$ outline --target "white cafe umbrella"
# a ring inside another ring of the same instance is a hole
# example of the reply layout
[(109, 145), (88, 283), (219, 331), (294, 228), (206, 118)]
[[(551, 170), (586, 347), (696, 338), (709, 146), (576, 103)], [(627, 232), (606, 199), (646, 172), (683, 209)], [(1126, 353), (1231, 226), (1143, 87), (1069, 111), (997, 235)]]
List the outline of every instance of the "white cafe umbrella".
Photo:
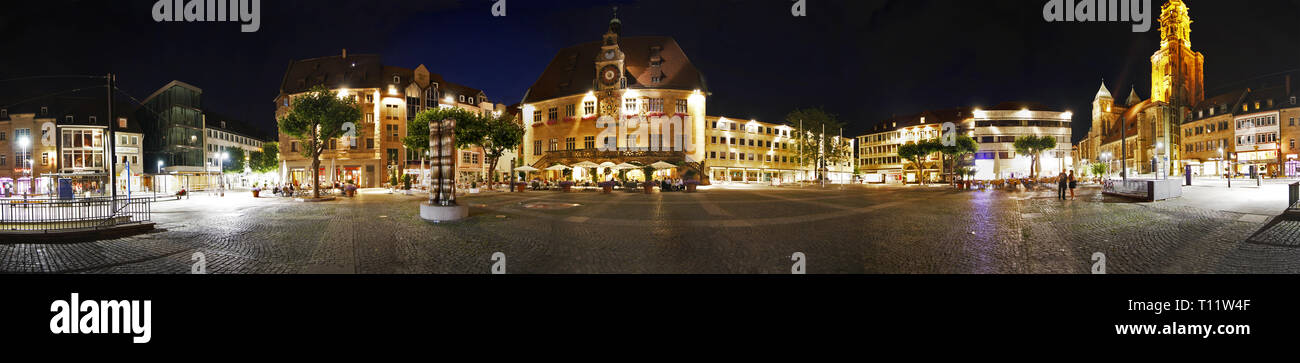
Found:
[(589, 161), (584, 161), (573, 165), (574, 168), (594, 168), (599, 166), (599, 165)]
[(613, 168), (617, 166), (616, 164), (607, 161), (600, 164), (598, 166), (602, 168)]
[(653, 168), (662, 170), (663, 169), (673, 169), (677, 167), (676, 165), (670, 163), (662, 162), (664, 161), (659, 161), (650, 165)]
[(613, 168), (617, 170), (632, 169), (638, 169), (639, 167), (635, 165), (633, 165), (629, 163), (624, 162), (614, 166)]
[(558, 164), (553, 166), (552, 166), (545, 169), (545, 170), (552, 171), (559, 171), (569, 169), (571, 169), (567, 166), (559, 164)]
[(520, 167), (515, 168), (515, 171), (522, 172), (535, 172), (540, 170), (530, 166), (522, 166)]

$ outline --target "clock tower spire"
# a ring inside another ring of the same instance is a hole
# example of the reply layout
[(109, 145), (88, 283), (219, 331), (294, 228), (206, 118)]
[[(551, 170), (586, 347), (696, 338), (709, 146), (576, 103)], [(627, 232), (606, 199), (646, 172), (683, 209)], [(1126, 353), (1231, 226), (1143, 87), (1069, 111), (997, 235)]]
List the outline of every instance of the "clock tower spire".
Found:
[(622, 23), (617, 17), (618, 8), (614, 7), (614, 17), (609, 23), (608, 31), (604, 34), (599, 53), (596, 56), (595, 64), (596, 80), (595, 85), (602, 105), (600, 113), (610, 116), (617, 116), (619, 103), (622, 95), (620, 90), (627, 87), (627, 82), (625, 76), (625, 55), (621, 50), (619, 45), (622, 28)]

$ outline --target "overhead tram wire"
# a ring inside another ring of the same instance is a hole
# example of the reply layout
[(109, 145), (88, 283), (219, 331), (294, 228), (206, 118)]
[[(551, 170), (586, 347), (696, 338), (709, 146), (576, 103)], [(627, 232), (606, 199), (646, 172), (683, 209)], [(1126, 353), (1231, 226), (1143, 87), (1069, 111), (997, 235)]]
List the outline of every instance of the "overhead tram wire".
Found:
[(45, 75), (43, 76), (33, 76), (13, 78), (0, 80), (0, 82), (5, 82), (25, 80), (38, 79), (61, 78), (73, 78), (96, 79), (102, 79), (106, 76), (75, 75)]
[(101, 88), (105, 88), (107, 85), (98, 85), (94, 86), (90, 86), (57, 92), (40, 96), (30, 98), (19, 101), (15, 103), (0, 106), (0, 108), (8, 108), (26, 103), (32, 101), (44, 98), (57, 96), (65, 94), (78, 92), (86, 90)]

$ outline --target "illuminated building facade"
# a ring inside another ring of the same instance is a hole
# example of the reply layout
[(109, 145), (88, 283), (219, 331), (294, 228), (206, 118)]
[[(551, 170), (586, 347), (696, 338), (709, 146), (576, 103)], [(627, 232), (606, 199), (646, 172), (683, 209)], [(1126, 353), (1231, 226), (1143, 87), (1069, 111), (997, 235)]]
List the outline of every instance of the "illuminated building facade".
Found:
[(1076, 157), (1079, 165), (1100, 162), (1111, 163), (1111, 170), (1128, 174), (1176, 175), (1182, 173), (1182, 124), (1190, 119), (1191, 110), (1204, 101), (1204, 55), (1192, 50), (1190, 41), (1191, 21), (1188, 8), (1182, 0), (1168, 0), (1161, 9), (1160, 24), (1161, 48), (1151, 56), (1152, 76), (1151, 99), (1143, 101), (1137, 96), (1136, 89), (1132, 89), (1127, 101), (1118, 104), (1103, 83), (1093, 102), (1092, 125), (1087, 136), (1078, 147), (1081, 154)]
[[(707, 175), (700, 165), (705, 156), (707, 88), (702, 75), (691, 63), (675, 40), (670, 37), (621, 37), (621, 20), (613, 19), (601, 40), (577, 45), (560, 50), (539, 78), (528, 90), (520, 106), (525, 132), (522, 157), (525, 164), (542, 169), (558, 164), (569, 166), (584, 162), (640, 163), (645, 166), (662, 160)], [(583, 179), (585, 170), (577, 169), (574, 178)], [(648, 122), (653, 119), (665, 120), (662, 125)], [(682, 136), (657, 138), (650, 135)]]
[[(800, 144), (795, 140), (797, 130), (793, 126), (714, 116), (707, 116), (707, 141), (704, 166), (713, 183), (758, 183), (775, 184), (816, 179), (815, 164), (800, 162)], [(833, 183), (847, 183), (852, 181), (854, 170), (852, 157), (854, 140), (849, 138), (834, 138), (832, 143), (844, 148), (843, 155), (850, 155), (840, 162), (827, 165), (827, 176)]]
[(1052, 110), (1040, 105), (1015, 103), (1005, 103), (986, 109), (973, 111), (974, 130), (972, 134), (979, 147), (975, 155), (974, 167), (976, 172), (975, 179), (982, 180), (1021, 178), (1031, 175), (1032, 158), (1025, 155), (1017, 155), (1013, 144), (1016, 139), (1027, 136), (1045, 137), (1051, 135), (1057, 142), (1056, 149), (1044, 151), (1039, 157), (1039, 166), (1036, 174), (1043, 177), (1051, 177), (1074, 168), (1071, 140), (1071, 120), (1073, 116), (1072, 112)]
[(931, 156), (922, 160), (922, 169), (918, 172), (915, 166), (898, 155), (898, 148), (905, 144), (937, 139), (941, 136), (941, 125), (946, 122), (952, 122), (959, 128), (958, 132), (970, 135), (974, 122), (972, 109), (966, 108), (922, 112), (918, 114), (892, 118), (874, 126), (867, 135), (858, 136), (856, 141), (857, 157), (856, 162), (858, 171), (864, 182), (892, 184), (917, 182), (923, 176), (930, 181), (938, 181), (941, 177), (939, 156)]
[[(450, 82), (421, 65), (413, 69), (384, 65), (379, 55), (349, 55), (345, 49), (341, 55), (294, 61), (288, 67), (277, 98), (277, 120), (291, 112), (291, 99), (321, 85), (355, 101), (361, 109), (362, 119), (357, 122), (356, 136), (327, 140), (327, 146), (321, 157), (321, 183), (351, 182), (363, 187), (379, 187), (387, 185), (393, 172), (412, 176), (412, 185), (418, 185), (428, 171), (421, 167), (421, 154), (405, 149), (402, 140), (407, 134), (407, 123), (424, 109), (457, 107), (485, 115), (494, 112), (505, 112), (505, 106), (492, 103), (483, 91)], [(282, 168), (282, 180), (289, 183), (310, 183), (311, 159), (302, 155), (303, 146), (291, 136), (281, 133), (278, 138)], [(459, 150), (461, 157), (457, 158), (458, 181), (467, 186), (472, 182), (486, 177), (484, 154), (480, 146)]]
[(1253, 80), (1252, 87), (1235, 90), (1209, 99), (1195, 109), (1192, 120), (1182, 126), (1184, 160), (1196, 175), (1222, 175), (1232, 169), (1237, 174), (1249, 174), (1252, 167), (1265, 175), (1299, 177), (1296, 143), (1300, 130), (1296, 120), (1300, 115), (1300, 108), (1291, 85), (1292, 73)]

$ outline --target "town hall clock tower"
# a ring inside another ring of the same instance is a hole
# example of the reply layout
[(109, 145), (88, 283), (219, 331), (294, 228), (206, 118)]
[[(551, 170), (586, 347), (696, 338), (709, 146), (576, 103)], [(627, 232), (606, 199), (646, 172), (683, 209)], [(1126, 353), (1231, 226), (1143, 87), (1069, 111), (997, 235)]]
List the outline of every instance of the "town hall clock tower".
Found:
[(597, 96), (600, 100), (600, 116), (618, 117), (622, 90), (626, 88), (625, 69), (625, 54), (620, 50), (619, 39), (622, 25), (620, 20), (616, 17), (610, 21), (608, 32), (603, 36), (601, 47), (595, 61), (596, 83)]

